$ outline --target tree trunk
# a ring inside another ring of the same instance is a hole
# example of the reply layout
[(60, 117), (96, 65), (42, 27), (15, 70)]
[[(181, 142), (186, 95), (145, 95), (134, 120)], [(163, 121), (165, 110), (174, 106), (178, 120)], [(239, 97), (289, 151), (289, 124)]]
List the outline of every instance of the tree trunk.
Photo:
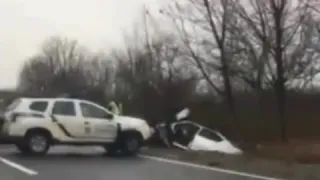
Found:
[(287, 131), (287, 121), (286, 110), (286, 106), (287, 96), (283, 80), (281, 82), (281, 78), (279, 76), (279, 80), (276, 81), (276, 90), (277, 106), (278, 104), (277, 110), (280, 126), (281, 139), (283, 143), (284, 143), (288, 142)]
[(275, 84), (275, 93), (276, 93), (278, 116), (280, 125), (280, 129), (281, 139), (284, 144), (288, 141), (287, 132), (287, 124), (286, 109), (287, 97), (285, 83), (283, 57), (284, 48), (282, 42), (283, 44), (283, 34), (285, 30), (284, 29), (282, 19), (283, 21), (284, 15), (284, 11), (286, 4), (287, 6), (287, 1), (283, 0), (276, 2), (275, 0), (271, 0), (271, 5), (274, 12), (273, 11), (273, 16), (274, 20), (276, 40), (275, 49), (275, 57), (274, 55), (276, 66), (276, 70), (277, 78)]
[(225, 53), (223, 48), (221, 48), (221, 56), (222, 72), (224, 84), (224, 90), (225, 96), (224, 96), (226, 100), (228, 110), (230, 114), (230, 117), (234, 123), (235, 127), (235, 134), (238, 138), (242, 133), (241, 132), (241, 127), (239, 122), (238, 122), (236, 110), (234, 97), (229, 74), (229, 69), (227, 60), (225, 56)]
[(283, 55), (282, 40), (283, 30), (281, 24), (281, 16), (282, 15), (278, 14), (275, 19), (276, 27), (276, 44), (275, 55), (277, 79), (275, 83), (275, 87), (277, 103), (278, 107), (277, 107), (280, 126), (281, 138), (282, 142), (284, 143), (288, 141), (287, 132), (286, 108), (286, 100), (287, 100), (284, 74), (283, 59)]

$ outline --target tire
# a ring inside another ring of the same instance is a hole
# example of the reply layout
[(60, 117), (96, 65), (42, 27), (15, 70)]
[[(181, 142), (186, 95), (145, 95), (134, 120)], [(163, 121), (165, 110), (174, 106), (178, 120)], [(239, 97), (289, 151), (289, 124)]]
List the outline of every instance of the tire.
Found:
[(19, 151), (23, 154), (29, 154), (30, 153), (30, 149), (28, 148), (29, 147), (22, 143), (17, 143), (16, 146)]
[(139, 153), (141, 145), (142, 139), (138, 134), (127, 134), (129, 135), (125, 135), (122, 140), (122, 151), (123, 155), (128, 156), (133, 156)]
[(36, 132), (31, 132), (26, 135), (25, 139), (25, 143), (30, 155), (41, 156), (46, 155), (50, 147), (50, 136), (43, 132), (39, 132), (35, 131)]

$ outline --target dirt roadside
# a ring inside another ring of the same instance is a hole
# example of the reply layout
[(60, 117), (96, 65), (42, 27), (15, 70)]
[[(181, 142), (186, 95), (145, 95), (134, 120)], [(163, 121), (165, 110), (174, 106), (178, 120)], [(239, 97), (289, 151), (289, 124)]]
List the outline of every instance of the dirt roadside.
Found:
[(155, 148), (150, 148), (146, 149), (142, 149), (142, 153), (146, 155), (166, 158), (176, 160), (178, 160), (195, 163), (208, 166), (250, 173), (277, 178), (291, 180), (320, 180), (320, 165), (311, 164), (313, 165), (300, 164), (286, 161), (272, 160), (255, 156), (251, 154), (246, 154), (238, 156), (226, 155), (217, 153), (209, 152), (192, 152), (184, 151), (177, 149)]

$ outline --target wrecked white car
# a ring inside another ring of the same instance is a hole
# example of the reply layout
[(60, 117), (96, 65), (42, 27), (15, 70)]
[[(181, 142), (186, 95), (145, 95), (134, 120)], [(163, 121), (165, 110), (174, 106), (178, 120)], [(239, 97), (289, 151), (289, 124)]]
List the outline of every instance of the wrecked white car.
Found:
[[(242, 154), (241, 150), (233, 145), (229, 140), (220, 133), (203, 126), (191, 121), (187, 120), (177, 121), (170, 124), (170, 129), (173, 137), (170, 143), (168, 136), (167, 138), (168, 133), (166, 129), (166, 124), (164, 123), (158, 124), (156, 127), (157, 133), (160, 138), (169, 147), (172, 145), (181, 149), (187, 150), (198, 151), (214, 151), (227, 154)], [(182, 118), (177, 116), (178, 120)], [(181, 113), (186, 115), (189, 113)], [(183, 111), (186, 112), (186, 110)]]

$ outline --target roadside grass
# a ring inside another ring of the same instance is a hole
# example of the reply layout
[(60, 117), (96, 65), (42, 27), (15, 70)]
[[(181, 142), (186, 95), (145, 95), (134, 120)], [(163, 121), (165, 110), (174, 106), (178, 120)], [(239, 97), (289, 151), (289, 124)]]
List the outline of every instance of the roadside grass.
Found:
[(290, 142), (286, 144), (284, 144), (280, 142), (271, 142), (256, 144), (256, 146), (254, 147), (245, 147), (243, 146), (244, 151), (255, 156), (270, 159), (278, 160), (283, 161), (289, 164), (297, 163), (300, 164), (320, 164), (320, 141), (314, 141), (308, 140), (310, 141), (302, 140), (290, 140)]

